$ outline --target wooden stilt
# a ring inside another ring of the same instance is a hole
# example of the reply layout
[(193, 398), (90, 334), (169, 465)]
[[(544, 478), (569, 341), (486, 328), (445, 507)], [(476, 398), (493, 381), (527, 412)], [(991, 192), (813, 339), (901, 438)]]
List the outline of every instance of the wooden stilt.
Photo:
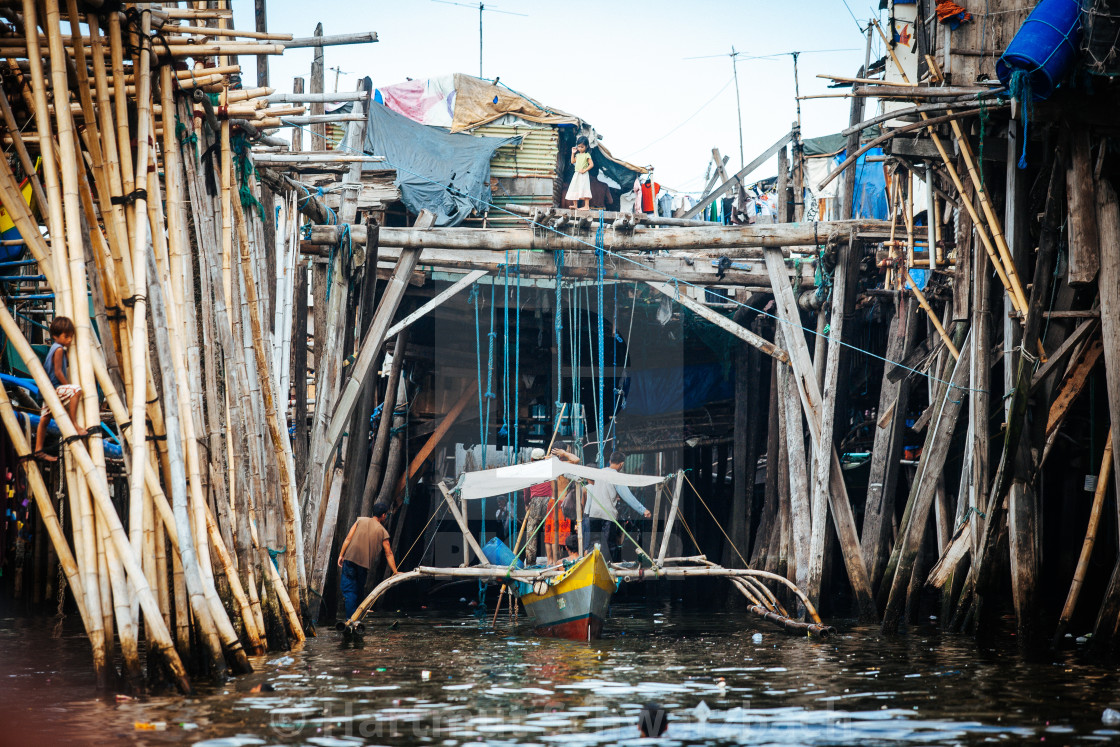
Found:
[[(885, 362), (879, 401), (861, 538), (861, 546), (868, 569), (869, 580), (873, 588), (878, 588), (887, 558), (891, 524), (893, 517), (901, 451), (902, 428), (906, 420), (910, 383), (903, 377), (891, 378), (895, 366)], [(888, 361), (903, 361), (908, 354), (914, 337), (913, 301), (904, 303), (887, 321), (888, 329), (886, 356)]]
[[(818, 444), (818, 458), (831, 460), (828, 495), (834, 525), (840, 538), (845, 565), (859, 605), (861, 618), (877, 619), (877, 615), (846, 489), (838, 458), (831, 444), (821, 440), (821, 396), (818, 384), (813, 372), (807, 345), (801, 332), (800, 317), (785, 271), (784, 261), (780, 250), (768, 248), (764, 251), (781, 323), (790, 331), (786, 338), (796, 387), (803, 406), (813, 443)], [(810, 588), (807, 592), (812, 600), (814, 593), (819, 597), (819, 576), (814, 577), (814, 563), (823, 563), (823, 533), (815, 546), (810, 548)]]

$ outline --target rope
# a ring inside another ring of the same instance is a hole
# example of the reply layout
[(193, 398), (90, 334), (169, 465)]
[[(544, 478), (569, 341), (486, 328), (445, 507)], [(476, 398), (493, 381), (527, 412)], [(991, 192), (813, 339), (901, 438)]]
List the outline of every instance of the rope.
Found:
[(467, 302), (474, 305), (475, 313), (477, 385), (479, 408), (479, 442), (483, 444), (485, 431), (483, 404), (484, 393), (482, 385), (481, 360), (481, 342), (479, 302), (480, 295), (476, 283), (472, 288)]
[(745, 568), (749, 568), (749, 564), (742, 554), (723, 528), (720, 522), (716, 517), (695, 487), (688, 478), (686, 473), (682, 473), (684, 479), (711, 517), (729, 545), (733, 548)]
[(488, 360), (487, 377), (485, 418), (481, 441), (481, 468), (486, 469), (487, 449), (487, 440), (489, 428), (490, 405), (495, 396), (492, 390), (493, 378), (495, 337), (494, 326), (494, 313), (496, 284), (491, 284), (492, 291), (490, 309), (490, 323)]
[(519, 398), (521, 333), (521, 300), (520, 249), (515, 254), (517, 280), (516, 285), (516, 307), (517, 311), (515, 320), (516, 324), (515, 331), (514, 410), (513, 449), (511, 453), (511, 461), (518, 452), (519, 442)]
[[(775, 322), (814, 336), (829, 337), (795, 321), (786, 321), (775, 313), (754, 307), (733, 297), (722, 294), (717, 291), (675, 277), (667, 272), (643, 263), (636, 259), (604, 249), (604, 255), (626, 262), (647, 271), (652, 271), (664, 277), (667, 281), (706, 291), (710, 297), (718, 298), (722, 301), (754, 312)], [(841, 346), (920, 376), (933, 382), (946, 385), (952, 388), (989, 394), (988, 390), (975, 389), (938, 378), (926, 371), (919, 370), (841, 340), (834, 340)], [(549, 225), (534, 220), (482, 199), (483, 205), (528, 225), (557, 235), (593, 249), (597, 248), (593, 244), (578, 236), (565, 233)], [(386, 164), (401, 172), (410, 174), (457, 195), (466, 196), (459, 190), (439, 183), (425, 176), (387, 160)], [(340, 145), (339, 150), (346, 149), (361, 156), (361, 151)], [(310, 133), (310, 128), (290, 125)], [(562, 253), (557, 249), (557, 256)], [(310, 134), (323, 137), (317, 133)]]
[(234, 168), (234, 174), (238, 182), (238, 191), (243, 209), (256, 209), (263, 224), (265, 218), (263, 206), (253, 193), (250, 186), (252, 178), (257, 170), (248, 155), (250, 146), (247, 137), (241, 132), (231, 136), (230, 142)]
[(600, 209), (598, 228), (596, 238), (597, 278), (598, 346), (598, 391), (597, 414), (598, 468), (605, 467), (604, 452), (605, 439), (604, 434), (605, 427), (604, 416), (605, 405), (604, 398), (604, 358), (605, 354), (604, 305), (603, 285), (604, 277), (603, 245), (604, 237), (604, 212)]
[(1018, 168), (1022, 170), (1028, 167), (1026, 156), (1029, 123), (1033, 107), (1033, 91), (1030, 79), (1030, 73), (1025, 70), (1017, 69), (1012, 73), (1009, 88), (1012, 97), (1020, 101), (1023, 120), (1023, 130), (1021, 154), (1018, 163)]
[(353, 251), (351, 231), (349, 224), (343, 224), (338, 244), (332, 245), (328, 256), (327, 267), (327, 289), (326, 300), (329, 301), (331, 292), (334, 264), (335, 253), (336, 249), (341, 249), (344, 238), (346, 242), (346, 252), (341, 262), (341, 270), (349, 267)]
[(557, 368), (557, 399), (555, 403), (556, 410), (559, 414), (562, 404), (562, 362), (563, 352), (562, 335), (563, 327), (562, 304), (562, 273), (564, 261), (564, 251), (559, 249), (556, 253), (555, 308), (555, 330), (557, 354), (556, 364)]

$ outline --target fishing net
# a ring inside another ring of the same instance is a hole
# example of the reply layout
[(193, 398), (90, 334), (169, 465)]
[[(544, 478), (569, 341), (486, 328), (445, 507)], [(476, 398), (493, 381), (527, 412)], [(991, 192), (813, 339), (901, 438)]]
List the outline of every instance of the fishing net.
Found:
[(1114, 77), (1120, 75), (1120, 0), (1081, 0), (1083, 28), (1081, 46), (1085, 68), (1092, 74)]

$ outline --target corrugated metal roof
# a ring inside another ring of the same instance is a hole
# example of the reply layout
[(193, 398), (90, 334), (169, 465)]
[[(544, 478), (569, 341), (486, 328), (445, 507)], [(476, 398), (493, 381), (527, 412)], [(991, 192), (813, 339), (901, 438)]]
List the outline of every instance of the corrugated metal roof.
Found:
[(525, 177), (556, 178), (556, 172), (558, 153), (558, 136), (557, 129), (553, 127), (530, 127), (511, 125), (490, 125), (477, 126), (471, 133), (478, 136), (505, 138), (515, 136), (522, 136), (521, 145), (510, 145), (497, 149), (491, 161), (491, 176), (496, 178), (511, 177)]

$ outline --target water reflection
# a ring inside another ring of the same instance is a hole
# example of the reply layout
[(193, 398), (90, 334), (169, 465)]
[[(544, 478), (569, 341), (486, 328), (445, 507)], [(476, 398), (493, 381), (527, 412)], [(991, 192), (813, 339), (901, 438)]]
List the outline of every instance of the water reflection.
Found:
[[(605, 639), (588, 644), (518, 635), (503, 619), (496, 630), (472, 618), (375, 616), (369, 619), (363, 648), (343, 648), (329, 631), (294, 653), (257, 658), (255, 675), (189, 697), (154, 697), (122, 702), (93, 696), (86, 646), (78, 628), (59, 641), (50, 639), (48, 625), (0, 619), (0, 702), (8, 703), (9, 725), (0, 742), (63, 741), (97, 743), (127, 739), (143, 744), (192, 743), (209, 747), (266, 744), (352, 745), (363, 744), (562, 744), (566, 746), (653, 742), (637, 739), (637, 714), (644, 702), (658, 701), (670, 708), (670, 731), (659, 744), (865, 745), (1115, 741), (1120, 731), (1101, 725), (1101, 711), (1120, 700), (1115, 671), (1065, 656), (1049, 663), (1024, 663), (1008, 651), (979, 651), (971, 641), (921, 629), (899, 639), (881, 639), (874, 628), (855, 628), (824, 642), (784, 636), (734, 613), (713, 614), (618, 605)], [(275, 692), (249, 692), (255, 683), (270, 682)]]

